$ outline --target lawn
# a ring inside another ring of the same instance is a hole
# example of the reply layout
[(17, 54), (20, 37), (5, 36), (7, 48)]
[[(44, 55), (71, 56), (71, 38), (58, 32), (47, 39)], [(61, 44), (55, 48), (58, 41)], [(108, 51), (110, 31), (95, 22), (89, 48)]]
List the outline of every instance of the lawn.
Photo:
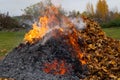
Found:
[(107, 36), (111, 37), (115, 39), (119, 39), (120, 41), (120, 27), (116, 28), (104, 28), (103, 30), (106, 32)]
[(11, 50), (21, 42), (22, 42), (25, 31), (15, 32), (14, 32), (0, 31), (0, 56), (2, 56), (9, 52)]
[[(0, 56), (3, 56), (10, 51), (21, 42), (23, 41), (23, 36), (24, 38), (25, 31), (17, 32), (6, 32), (0, 31)], [(104, 28), (103, 30), (105, 31), (108, 36), (113, 38), (118, 39), (120, 40), (120, 28)]]

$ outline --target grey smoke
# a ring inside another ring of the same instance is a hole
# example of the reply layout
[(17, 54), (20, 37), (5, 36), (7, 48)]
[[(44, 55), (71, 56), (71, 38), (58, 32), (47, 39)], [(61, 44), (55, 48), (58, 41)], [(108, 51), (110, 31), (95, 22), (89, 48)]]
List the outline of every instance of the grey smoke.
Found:
[[(82, 18), (72, 18), (74, 17), (68, 19), (72, 20), (71, 21), (75, 26), (78, 30), (84, 30), (86, 28), (86, 24), (83, 20)], [(53, 36), (51, 35), (55, 33), (53, 32), (55, 29), (59, 29), (61, 26), (57, 25), (52, 28), (48, 28), (50, 29), (46, 32), (46, 34), (43, 39), (41, 45), (45, 45), (44, 44)], [(67, 26), (63, 23), (62, 22), (62, 28), (64, 31), (65, 32), (66, 31), (68, 27), (65, 27)], [(68, 30), (69, 30), (69, 29), (68, 28)]]
[(60, 4), (62, 0), (51, 0), (54, 5), (56, 6), (60, 6)]
[(82, 30), (86, 28), (86, 24), (83, 20), (82, 18), (70, 18), (71, 22), (74, 24), (77, 29)]
[(53, 36), (51, 35), (55, 33), (51, 31), (53, 31), (53, 30), (61, 28), (59, 26), (55, 26), (55, 27), (49, 29), (46, 33), (41, 43), (41, 45), (43, 45)]

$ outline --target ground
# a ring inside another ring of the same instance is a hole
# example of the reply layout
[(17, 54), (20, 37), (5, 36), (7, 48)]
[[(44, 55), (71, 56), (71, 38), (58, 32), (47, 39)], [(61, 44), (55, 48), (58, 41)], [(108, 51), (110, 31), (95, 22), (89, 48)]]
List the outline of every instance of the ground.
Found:
[[(21, 42), (23, 41), (23, 36), (24, 38), (25, 31), (14, 32), (0, 31), (0, 60), (12, 49), (16, 46)], [(120, 40), (120, 28), (116, 28), (112, 27), (114, 28), (108, 28), (102, 29), (106, 32), (107, 36)]]
[(112, 27), (114, 28), (104, 28), (103, 30), (106, 32), (107, 36), (117, 39), (119, 39), (120, 41), (120, 27), (116, 28)]
[(3, 56), (13, 48), (16, 46), (21, 42), (22, 42), (24, 35), (25, 31), (14, 32), (0, 31), (0, 56)]

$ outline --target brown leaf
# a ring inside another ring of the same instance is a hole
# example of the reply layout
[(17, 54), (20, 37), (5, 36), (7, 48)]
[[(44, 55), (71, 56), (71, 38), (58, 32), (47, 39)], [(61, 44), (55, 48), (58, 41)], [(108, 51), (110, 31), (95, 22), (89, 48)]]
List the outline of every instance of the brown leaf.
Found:
[(109, 77), (116, 79), (117, 77), (113, 74), (109, 74)]

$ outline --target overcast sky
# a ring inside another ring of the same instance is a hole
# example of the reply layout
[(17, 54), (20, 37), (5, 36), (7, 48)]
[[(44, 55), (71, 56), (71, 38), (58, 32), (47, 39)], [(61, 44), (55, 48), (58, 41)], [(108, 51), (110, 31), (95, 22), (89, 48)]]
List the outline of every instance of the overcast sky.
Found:
[[(31, 5), (41, 1), (42, 0), (0, 0), (0, 13), (6, 13), (8, 11), (10, 15), (14, 16), (19, 15), (23, 14), (22, 13), (21, 9), (23, 9)], [(73, 9), (80, 11), (81, 12), (85, 11), (86, 7), (86, 4), (89, 2), (93, 4), (95, 7), (98, 0), (53, 0), (53, 1), (56, 5), (60, 5), (66, 10), (70, 10), (68, 11), (73, 10), (75, 10)], [(118, 8), (118, 9), (120, 13), (120, 0), (107, 0), (107, 3), (110, 9), (113, 10), (116, 8)]]

